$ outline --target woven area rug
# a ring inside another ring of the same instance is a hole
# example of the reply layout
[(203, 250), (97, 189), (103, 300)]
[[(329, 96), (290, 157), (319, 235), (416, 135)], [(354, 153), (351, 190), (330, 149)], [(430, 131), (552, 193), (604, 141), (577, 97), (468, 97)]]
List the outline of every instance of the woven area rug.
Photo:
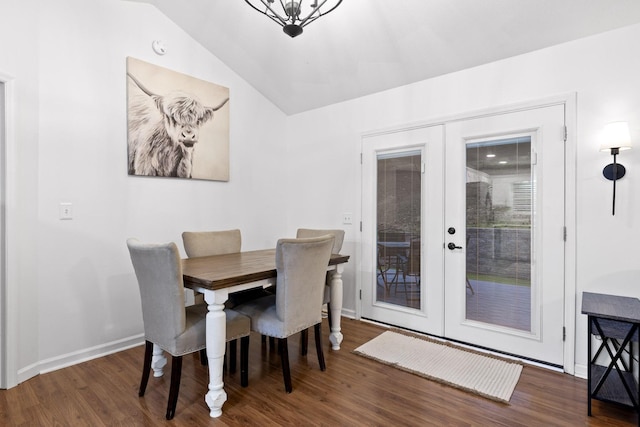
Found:
[(386, 331), (377, 337), (355, 349), (355, 353), (408, 372), (498, 401), (508, 403), (522, 371), (522, 366), (519, 362), (508, 360), (462, 348), (451, 344), (399, 331)]

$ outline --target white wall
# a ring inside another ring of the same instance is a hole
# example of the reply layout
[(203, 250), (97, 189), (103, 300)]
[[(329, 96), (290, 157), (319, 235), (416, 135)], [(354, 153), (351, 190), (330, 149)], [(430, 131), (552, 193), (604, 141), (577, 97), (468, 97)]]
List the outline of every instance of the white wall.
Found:
[[(289, 171), (309, 192), (337, 198), (336, 205), (323, 204), (319, 214), (329, 223), (344, 209), (359, 213), (359, 146), (361, 133), (462, 114), (469, 112), (569, 93), (577, 92), (577, 213), (577, 236), (576, 355), (577, 372), (586, 372), (586, 319), (580, 312), (582, 290), (640, 297), (640, 270), (636, 247), (640, 237), (640, 222), (635, 210), (640, 208), (640, 172), (640, 141), (640, 55), (640, 24), (611, 32), (500, 61), (290, 117), (291, 133), (310, 135), (306, 141), (293, 141), (290, 151), (296, 158), (296, 167)], [(618, 183), (616, 217), (611, 216), (611, 183), (602, 177), (602, 168), (612, 160), (610, 155), (599, 152), (598, 136), (605, 123), (615, 120), (628, 120), (638, 149), (624, 152), (618, 159), (628, 168), (627, 176)], [(290, 215), (299, 219), (313, 215), (301, 208), (291, 207)], [(323, 147), (322, 152), (303, 157), (304, 147), (317, 147), (316, 143)], [(359, 234), (352, 226), (346, 236), (346, 242), (358, 242)], [(346, 308), (355, 301), (355, 290), (348, 290), (344, 300)], [(359, 261), (352, 259), (351, 266)]]
[[(286, 194), (279, 190), (285, 178), (283, 166), (285, 115), (151, 5), (111, 0), (36, 0), (3, 4), (0, 16), (0, 72), (15, 76), (16, 103), (14, 124), (19, 178), (13, 236), (20, 237), (14, 262), (10, 267), (18, 279), (7, 288), (19, 293), (17, 311), (18, 347), (15, 363), (19, 382), (34, 374), (141, 341), (142, 323), (137, 286), (125, 242), (129, 236), (146, 241), (175, 241), (182, 250), (180, 233), (185, 230), (242, 228), (244, 249), (271, 247), (286, 233), (286, 216), (282, 214)], [(126, 56), (131, 56), (230, 88), (230, 182), (134, 177), (127, 176), (126, 119)], [(73, 202), (73, 221), (58, 220), (59, 202)], [(154, 39), (164, 40), (169, 53), (157, 57), (150, 47)]]
[[(345, 273), (345, 310), (355, 311), (355, 277), (360, 205), (360, 136), (362, 132), (574, 91), (578, 92), (577, 181), (577, 364), (586, 364), (586, 321), (580, 313), (580, 292), (586, 290), (640, 296), (640, 274), (634, 254), (640, 230), (633, 208), (639, 207), (638, 149), (623, 153), (619, 158), (629, 171), (618, 187), (617, 216), (610, 216), (611, 184), (600, 175), (610, 156), (598, 152), (597, 134), (607, 121), (629, 119), (633, 138), (640, 138), (640, 56), (633, 54), (640, 49), (639, 25), (365, 97), (288, 118), (154, 8), (149, 5), (110, 0), (25, 0), (2, 5), (0, 20), (0, 75), (11, 75), (15, 102), (10, 125), (15, 136), (10, 144), (14, 186), (7, 207), (10, 218), (10, 289), (17, 347), (11, 349), (20, 379), (141, 340), (142, 326), (137, 288), (124, 240), (132, 235), (147, 241), (179, 241), (182, 230), (242, 228), (244, 249), (272, 247), (278, 237), (294, 234), (297, 227), (344, 227), (347, 232), (344, 251), (353, 257)], [(231, 88), (231, 177), (228, 183), (126, 176), (126, 144), (125, 59), (128, 55)], [(74, 220), (58, 220), (58, 203), (74, 203)], [(150, 47), (154, 39), (163, 39), (169, 51), (164, 57), (155, 56)], [(354, 226), (341, 226), (342, 212), (354, 212)]]

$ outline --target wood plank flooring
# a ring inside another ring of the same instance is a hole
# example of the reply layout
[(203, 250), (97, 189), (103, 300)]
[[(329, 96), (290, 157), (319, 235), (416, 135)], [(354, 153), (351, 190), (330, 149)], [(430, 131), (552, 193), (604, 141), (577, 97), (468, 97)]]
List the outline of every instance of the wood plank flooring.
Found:
[(225, 376), (225, 386), (228, 396), (221, 418), (211, 419), (203, 397), (207, 387), (208, 371), (200, 364), (197, 353), (184, 358), (182, 381), (176, 415), (172, 421), (164, 420), (170, 375), (168, 368), (162, 378), (150, 378), (145, 397), (137, 397), (143, 355), (143, 346), (35, 377), (9, 390), (0, 390), (0, 425), (5, 426), (269, 426), (531, 426), (628, 426), (637, 424), (636, 414), (631, 409), (594, 401), (592, 418), (587, 416), (586, 380), (526, 365), (509, 405), (499, 403), (415, 376), (353, 354), (352, 350), (383, 331), (381, 326), (344, 318), (342, 326), (345, 339), (339, 352), (328, 348), (328, 326), (323, 324), (327, 372), (320, 372), (310, 331), (309, 356), (300, 357), (297, 337), (290, 338), (290, 356), (294, 393), (285, 394), (278, 354), (262, 344), (259, 335), (251, 336), (249, 388), (240, 388), (239, 373)]

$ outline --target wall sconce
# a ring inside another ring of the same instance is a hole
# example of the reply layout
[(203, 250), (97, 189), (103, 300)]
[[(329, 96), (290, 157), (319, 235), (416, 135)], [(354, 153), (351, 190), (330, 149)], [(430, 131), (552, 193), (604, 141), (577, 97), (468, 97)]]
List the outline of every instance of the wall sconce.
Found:
[(613, 181), (613, 194), (612, 215), (615, 215), (616, 181), (625, 176), (626, 168), (617, 162), (616, 158), (620, 151), (624, 150), (631, 149), (631, 143), (628, 122), (614, 122), (606, 125), (603, 132), (603, 137), (600, 151), (609, 151), (613, 157), (613, 162), (604, 168), (603, 174), (606, 179)]

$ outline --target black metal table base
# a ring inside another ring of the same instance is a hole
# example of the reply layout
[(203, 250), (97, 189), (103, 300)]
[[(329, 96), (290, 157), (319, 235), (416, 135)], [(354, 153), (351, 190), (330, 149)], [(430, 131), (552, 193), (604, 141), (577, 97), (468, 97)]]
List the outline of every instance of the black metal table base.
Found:
[[(634, 343), (640, 342), (640, 301), (634, 298), (621, 297), (608, 295), (584, 293), (582, 313), (588, 315), (588, 415), (592, 416), (592, 399), (615, 403), (634, 408), (638, 416), (638, 426), (640, 427), (640, 383), (638, 379), (638, 361), (634, 353)], [(599, 337), (601, 341), (595, 353), (593, 351), (593, 336)], [(603, 360), (599, 365), (598, 360)]]

